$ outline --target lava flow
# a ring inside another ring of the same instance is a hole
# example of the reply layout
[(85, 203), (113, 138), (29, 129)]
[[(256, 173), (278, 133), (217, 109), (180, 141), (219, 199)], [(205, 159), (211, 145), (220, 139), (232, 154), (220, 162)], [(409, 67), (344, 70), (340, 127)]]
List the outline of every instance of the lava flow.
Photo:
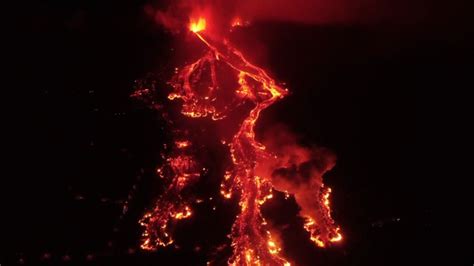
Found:
[[(329, 199), (331, 189), (324, 186), (321, 177), (335, 165), (335, 157), (326, 151), (299, 147), (291, 141), (282, 145), (265, 145), (256, 140), (254, 128), (261, 112), (268, 107), (288, 94), (287, 90), (279, 85), (263, 69), (252, 64), (226, 39), (217, 41), (206, 38), (206, 18), (200, 18), (190, 23), (189, 29), (205, 46), (207, 51), (201, 58), (177, 71), (169, 83), (173, 90), (168, 96), (169, 100), (180, 99), (182, 103), (181, 114), (189, 118), (219, 120), (229, 119), (230, 113), (243, 103), (249, 103), (253, 105), (228, 144), (232, 166), (225, 174), (220, 188), (222, 196), (226, 199), (235, 195), (239, 197), (240, 212), (237, 216), (230, 234), (233, 254), (228, 261), (228, 265), (290, 265), (289, 261), (280, 254), (281, 248), (261, 212), (261, 206), (273, 197), (272, 191), (277, 190), (293, 196), (300, 207), (300, 215), (304, 220), (304, 229), (309, 232), (309, 239), (321, 248), (341, 240), (342, 236), (339, 229), (332, 220)], [(183, 190), (197, 181), (205, 169), (199, 165), (199, 156), (192, 154), (192, 147), (197, 144), (180, 136), (173, 142), (171, 151), (164, 159), (164, 164), (157, 170), (157, 174), (166, 181), (168, 185), (165, 191), (157, 201), (154, 209), (144, 215), (140, 222), (144, 229), (142, 244), (142, 249), (152, 249), (173, 244), (172, 232), (174, 227), (179, 221), (193, 216), (192, 202), (181, 195)], [(235, 87), (222, 85), (220, 75), (229, 73), (227, 78), (235, 80)], [(241, 24), (232, 22), (233, 27)]]

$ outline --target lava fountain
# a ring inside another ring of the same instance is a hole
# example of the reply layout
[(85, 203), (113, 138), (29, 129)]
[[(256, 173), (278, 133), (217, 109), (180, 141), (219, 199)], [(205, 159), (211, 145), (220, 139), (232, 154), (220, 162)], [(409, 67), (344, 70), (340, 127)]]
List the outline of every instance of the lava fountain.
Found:
[[(167, 96), (170, 101), (181, 100), (181, 114), (192, 119), (207, 119), (213, 121), (229, 119), (229, 113), (242, 103), (251, 103), (252, 107), (227, 145), (232, 163), (232, 167), (226, 171), (220, 189), (223, 198), (239, 197), (240, 212), (235, 219), (230, 235), (233, 254), (228, 260), (228, 265), (291, 265), (280, 253), (281, 249), (261, 212), (261, 206), (273, 197), (272, 190), (278, 190), (294, 197), (300, 208), (300, 215), (304, 220), (304, 229), (309, 232), (309, 239), (320, 247), (325, 247), (332, 243), (343, 240), (340, 229), (332, 220), (329, 197), (331, 189), (323, 185), (322, 176), (335, 165), (335, 157), (328, 151), (311, 149), (298, 146), (291, 141), (274, 149), (256, 141), (254, 127), (262, 111), (288, 95), (288, 90), (282, 87), (261, 68), (253, 64), (226, 38), (217, 41), (206, 37), (207, 20), (203, 16), (190, 21), (189, 31), (205, 45), (207, 51), (201, 58), (177, 71), (169, 83), (173, 91)], [(154, 208), (144, 214), (140, 222), (144, 229), (141, 248), (147, 250), (168, 246), (174, 242), (172, 234), (174, 225), (193, 216), (192, 202), (182, 196), (182, 191), (196, 182), (204, 170), (199, 163), (199, 154), (193, 154), (191, 147), (196, 144), (182, 136), (176, 136), (172, 150), (164, 159), (164, 163), (157, 169), (157, 174), (167, 182), (167, 188), (157, 201)], [(236, 80), (234, 87), (222, 86), (219, 81), (221, 73), (226, 73)], [(139, 89), (132, 95), (139, 97), (145, 92)], [(232, 22), (231, 26), (238, 26), (242, 24), (239, 19)], [(223, 100), (222, 93), (230, 96)], [(204, 82), (204, 75), (210, 76)]]

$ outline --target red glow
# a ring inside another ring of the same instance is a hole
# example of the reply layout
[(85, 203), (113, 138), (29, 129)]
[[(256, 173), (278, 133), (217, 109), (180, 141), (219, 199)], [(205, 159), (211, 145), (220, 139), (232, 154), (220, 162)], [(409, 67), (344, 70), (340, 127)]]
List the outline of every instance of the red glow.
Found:
[(236, 27), (243, 26), (244, 23), (243, 22), (241, 18), (240, 17), (236, 17), (232, 20), (231, 25), (232, 27)]

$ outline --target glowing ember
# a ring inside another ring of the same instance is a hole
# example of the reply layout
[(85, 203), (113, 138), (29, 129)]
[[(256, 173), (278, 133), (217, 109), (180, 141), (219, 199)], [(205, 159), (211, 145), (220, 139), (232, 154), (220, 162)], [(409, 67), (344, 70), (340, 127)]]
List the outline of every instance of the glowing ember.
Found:
[(189, 141), (183, 140), (185, 141), (176, 141), (175, 143), (178, 148), (182, 149), (187, 147), (190, 146), (191, 143)]
[[(273, 198), (272, 190), (277, 190), (285, 193), (285, 198), (293, 196), (302, 209), (300, 213), (304, 220), (304, 229), (310, 233), (310, 239), (320, 248), (343, 239), (339, 228), (335, 224), (331, 217), (329, 196), (332, 190), (322, 185), (322, 175), (334, 166), (334, 159), (327, 157), (314, 159), (311, 151), (300, 148), (294, 148), (284, 154), (274, 153), (255, 139), (254, 127), (262, 111), (288, 94), (287, 90), (280, 86), (262, 69), (252, 64), (226, 39), (216, 45), (206, 39), (202, 32), (206, 27), (206, 19), (200, 18), (196, 21), (191, 21), (189, 28), (208, 48), (208, 52), (196, 61), (180, 69), (170, 82), (173, 92), (167, 96), (169, 100), (181, 99), (182, 103), (181, 113), (190, 118), (199, 118), (210, 117), (214, 120), (223, 120), (233, 110), (244, 102), (251, 103), (252, 107), (228, 145), (233, 167), (226, 172), (220, 188), (221, 195), (226, 199), (230, 198), (235, 194), (240, 196), (239, 201), (240, 211), (233, 225), (231, 234), (233, 254), (228, 261), (229, 265), (291, 265), (288, 261), (279, 254), (282, 249), (272, 236), (260, 209), (265, 202)], [(181, 139), (174, 142), (174, 148), (165, 161), (164, 165), (157, 170), (158, 175), (169, 182), (167, 189), (156, 203), (156, 207), (150, 212), (146, 213), (140, 222), (144, 228), (142, 249), (152, 249), (174, 243), (171, 234), (172, 228), (178, 221), (188, 219), (192, 216), (191, 204), (182, 199), (180, 192), (200, 177), (199, 164), (187, 149), (193, 144), (188, 140)], [(318, 162), (308, 165), (318, 165), (310, 169), (304, 188), (287, 187), (285, 183), (291, 173), (301, 171), (291, 169), (294, 159), (288, 160), (288, 155), (294, 153), (299, 165), (310, 162)], [(230, 73), (228, 78), (235, 79), (235, 87), (220, 85), (218, 73)], [(233, 97), (223, 99), (222, 94), (229, 87)], [(237, 26), (241, 24), (240, 19), (233, 21), (232, 26)], [(225, 68), (227, 72), (216, 70)]]

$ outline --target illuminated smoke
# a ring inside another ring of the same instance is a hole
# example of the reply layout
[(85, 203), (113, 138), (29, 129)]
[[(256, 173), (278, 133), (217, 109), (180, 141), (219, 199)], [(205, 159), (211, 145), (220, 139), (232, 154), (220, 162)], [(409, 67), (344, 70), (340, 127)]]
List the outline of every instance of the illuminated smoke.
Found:
[(336, 157), (330, 150), (323, 148), (309, 148), (299, 145), (296, 137), (283, 126), (279, 126), (268, 130), (264, 137), (263, 142), (273, 156), (267, 160), (260, 161), (256, 169), (257, 175), (267, 176), (271, 176), (272, 184), (275, 189), (293, 195), (301, 210), (299, 215), (305, 219), (305, 229), (311, 233), (311, 240), (315, 242), (318, 246), (323, 247), (327, 245), (327, 243), (340, 241), (342, 238), (339, 227), (336, 227), (330, 213), (330, 204), (329, 197), (332, 190), (323, 184), (323, 175), (334, 167), (336, 162)]

